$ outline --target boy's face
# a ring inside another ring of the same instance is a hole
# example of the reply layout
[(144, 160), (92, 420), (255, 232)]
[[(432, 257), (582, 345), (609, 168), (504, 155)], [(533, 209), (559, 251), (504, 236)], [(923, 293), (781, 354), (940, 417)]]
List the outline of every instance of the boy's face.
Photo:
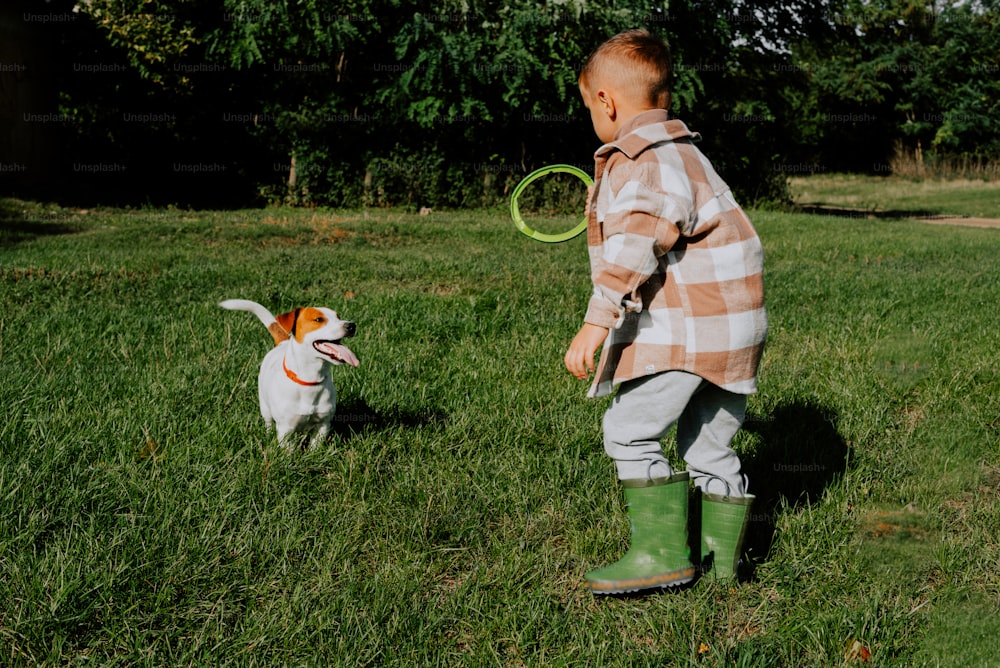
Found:
[(589, 110), (594, 130), (601, 142), (606, 143), (613, 141), (617, 128), (613, 120), (615, 112), (614, 107), (606, 91), (589, 85), (585, 82), (580, 82), (580, 91), (584, 105)]

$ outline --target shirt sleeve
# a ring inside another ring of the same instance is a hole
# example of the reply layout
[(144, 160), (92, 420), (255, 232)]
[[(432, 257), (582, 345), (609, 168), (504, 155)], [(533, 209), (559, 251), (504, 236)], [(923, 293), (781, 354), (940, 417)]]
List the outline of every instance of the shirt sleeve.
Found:
[(604, 238), (599, 255), (592, 261), (592, 278), (595, 289), (584, 320), (589, 323), (614, 329), (621, 325), (625, 314), (632, 311), (641, 312), (643, 305), (639, 289), (657, 269), (660, 257), (672, 248), (681, 234), (680, 229), (687, 216), (674, 197), (651, 189), (639, 181), (627, 181), (618, 193), (611, 196), (603, 223)]

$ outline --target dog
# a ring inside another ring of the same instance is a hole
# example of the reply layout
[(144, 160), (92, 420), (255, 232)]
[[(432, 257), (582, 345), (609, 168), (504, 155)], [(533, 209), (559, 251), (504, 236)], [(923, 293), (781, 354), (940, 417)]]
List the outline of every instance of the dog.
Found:
[(356, 327), (353, 322), (341, 320), (335, 311), (324, 307), (302, 307), (276, 317), (263, 306), (253, 301), (236, 299), (220, 302), (222, 309), (250, 311), (268, 328), (276, 346), (266, 354), (261, 363), (258, 381), (260, 411), (268, 428), (275, 427), (279, 443), (287, 447), (307, 439), (309, 448), (317, 446), (327, 437), (336, 410), (337, 394), (332, 380), (330, 365), (359, 366), (358, 357), (340, 341), (355, 335)]

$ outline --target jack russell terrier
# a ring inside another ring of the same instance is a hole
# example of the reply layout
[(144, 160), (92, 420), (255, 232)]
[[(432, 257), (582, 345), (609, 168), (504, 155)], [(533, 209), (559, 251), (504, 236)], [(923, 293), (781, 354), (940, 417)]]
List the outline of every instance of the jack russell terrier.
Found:
[(332, 381), (329, 364), (358, 366), (359, 362), (354, 353), (341, 343), (342, 339), (355, 336), (355, 323), (340, 320), (336, 312), (324, 307), (303, 307), (276, 317), (260, 304), (247, 300), (227, 300), (218, 304), (224, 309), (250, 311), (268, 328), (276, 345), (262, 360), (258, 381), (260, 411), (268, 427), (275, 426), (279, 443), (291, 446), (290, 436), (310, 437), (309, 447), (315, 447), (327, 436), (336, 408), (336, 390)]

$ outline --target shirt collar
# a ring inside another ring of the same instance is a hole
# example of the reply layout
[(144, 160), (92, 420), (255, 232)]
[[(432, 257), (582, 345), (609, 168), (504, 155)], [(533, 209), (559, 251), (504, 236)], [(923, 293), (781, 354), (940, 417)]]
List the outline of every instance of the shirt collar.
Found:
[(693, 132), (680, 120), (670, 119), (667, 110), (661, 109), (643, 111), (627, 121), (618, 130), (613, 141), (600, 147), (594, 155), (601, 156), (618, 149), (628, 157), (632, 159), (654, 144), (685, 139), (692, 141), (700, 141), (701, 137), (699, 133)]

